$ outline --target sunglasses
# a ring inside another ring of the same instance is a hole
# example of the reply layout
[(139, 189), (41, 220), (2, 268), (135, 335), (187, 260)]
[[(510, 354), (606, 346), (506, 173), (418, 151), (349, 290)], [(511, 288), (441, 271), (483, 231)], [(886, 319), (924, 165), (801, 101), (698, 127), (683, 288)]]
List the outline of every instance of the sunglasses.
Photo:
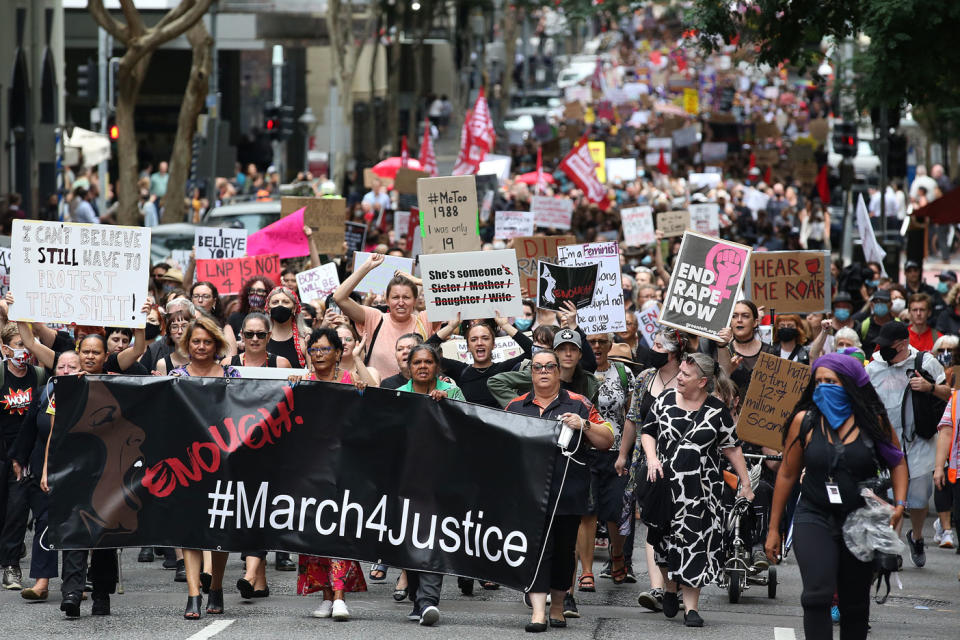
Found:
[(554, 363), (541, 364), (537, 363), (532, 365), (532, 370), (536, 372), (545, 371), (550, 373), (558, 369), (558, 365)]
[(249, 339), (258, 338), (256, 339), (262, 340), (266, 338), (269, 332), (263, 331), (242, 331), (244, 338)]

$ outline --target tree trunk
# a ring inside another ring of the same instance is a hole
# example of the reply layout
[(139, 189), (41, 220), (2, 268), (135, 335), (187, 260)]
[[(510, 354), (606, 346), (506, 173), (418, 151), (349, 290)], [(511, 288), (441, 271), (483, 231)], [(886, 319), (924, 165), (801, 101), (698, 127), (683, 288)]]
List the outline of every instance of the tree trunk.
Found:
[[(334, 68), (334, 74), (339, 91), (340, 123), (328, 123), (346, 132), (346, 137), (351, 137), (353, 118), (353, 79), (356, 71), (357, 49), (354, 40), (352, 25), (352, 15), (348, 4), (345, 8), (341, 0), (328, 0), (327, 15), (327, 22)], [(331, 161), (331, 180), (342, 190), (349, 151), (337, 150)]]
[[(192, 144), (196, 131), (197, 119), (205, 104), (205, 99), (209, 89), (209, 81), (212, 65), (211, 49), (214, 43), (203, 22), (199, 21), (185, 34), (192, 48), (192, 60), (189, 79), (187, 84), (178, 119), (178, 124), (169, 165), (169, 177), (162, 219), (162, 223), (192, 222), (184, 217), (185, 187), (192, 158)], [(215, 185), (209, 185), (208, 194), (212, 202), (212, 190)]]
[(142, 56), (131, 68), (128, 58), (129, 52), (121, 60), (119, 68), (117, 88), (116, 123), (118, 130), (118, 162), (117, 195), (118, 207), (116, 217), (117, 223), (121, 225), (137, 226), (141, 224), (138, 207), (139, 195), (137, 184), (138, 170), (137, 143), (135, 137), (134, 117), (135, 107), (141, 86), (153, 53)]
[[(513, 80), (513, 72), (516, 54), (516, 30), (518, 22), (518, 11), (515, 6), (504, 7), (502, 16), (503, 22), (501, 30), (504, 41), (504, 72), (501, 84), (501, 89), (499, 115), (501, 119), (505, 117), (510, 105), (509, 98)], [(502, 121), (497, 124), (502, 126)]]
[[(376, 120), (375, 103), (377, 68), (380, 41), (379, 34), (382, 16), (378, 1), (370, 4), (371, 18), (373, 23), (372, 42), (373, 47), (371, 57), (369, 77), (370, 88), (368, 117), (371, 130), (375, 131), (379, 128)], [(371, 133), (368, 138), (369, 143), (363, 154), (368, 158), (376, 158), (378, 150), (378, 140), (379, 136), (375, 133)]]

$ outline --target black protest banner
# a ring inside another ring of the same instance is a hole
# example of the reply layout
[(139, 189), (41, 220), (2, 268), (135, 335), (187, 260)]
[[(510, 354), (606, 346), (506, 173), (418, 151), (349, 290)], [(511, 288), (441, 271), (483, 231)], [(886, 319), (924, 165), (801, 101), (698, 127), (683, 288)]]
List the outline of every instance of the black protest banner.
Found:
[(57, 413), (50, 453), (50, 545), (58, 549), (165, 546), (236, 551), (267, 549), (373, 562), (381, 559), (386, 565), (490, 580), (514, 588), (528, 587), (534, 575), (546, 525), (556, 445), (555, 422), (508, 413), (473, 404), (375, 388), (360, 393), (351, 386), (330, 383), (240, 379), (88, 376), (56, 378)]
[(680, 250), (664, 301), (659, 320), (662, 324), (694, 333), (712, 339), (718, 339), (719, 331), (728, 326), (747, 267), (751, 251), (750, 247), (687, 231), (682, 238)]
[(366, 237), (367, 229), (366, 224), (349, 221), (345, 223), (345, 240), (347, 244), (347, 248), (348, 252), (354, 252), (363, 251)]
[(554, 310), (562, 310), (565, 302), (573, 302), (578, 309), (587, 307), (592, 304), (597, 282), (597, 276), (599, 265), (595, 263), (584, 266), (560, 266), (545, 262), (539, 262), (538, 295), (537, 307)]

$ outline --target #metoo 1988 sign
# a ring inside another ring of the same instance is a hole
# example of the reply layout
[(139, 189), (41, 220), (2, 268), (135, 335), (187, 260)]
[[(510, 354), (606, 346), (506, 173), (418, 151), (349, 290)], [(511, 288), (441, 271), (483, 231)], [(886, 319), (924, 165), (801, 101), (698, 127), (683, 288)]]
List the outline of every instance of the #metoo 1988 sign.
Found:
[(701, 336), (716, 340), (720, 330), (728, 326), (747, 267), (751, 251), (749, 247), (687, 231), (683, 237), (679, 254), (664, 300), (659, 322), (665, 325), (691, 332)]

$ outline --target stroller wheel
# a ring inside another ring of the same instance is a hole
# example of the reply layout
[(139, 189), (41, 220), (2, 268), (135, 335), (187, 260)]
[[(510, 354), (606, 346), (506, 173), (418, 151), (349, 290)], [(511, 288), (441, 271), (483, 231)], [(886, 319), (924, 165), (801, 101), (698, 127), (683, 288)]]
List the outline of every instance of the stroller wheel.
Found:
[(739, 576), (735, 575), (731, 575), (728, 587), (728, 596), (730, 604), (736, 604), (739, 602), (742, 589)]
[(777, 592), (777, 571), (776, 567), (772, 566), (767, 570), (768, 588), (768, 599), (775, 599)]

